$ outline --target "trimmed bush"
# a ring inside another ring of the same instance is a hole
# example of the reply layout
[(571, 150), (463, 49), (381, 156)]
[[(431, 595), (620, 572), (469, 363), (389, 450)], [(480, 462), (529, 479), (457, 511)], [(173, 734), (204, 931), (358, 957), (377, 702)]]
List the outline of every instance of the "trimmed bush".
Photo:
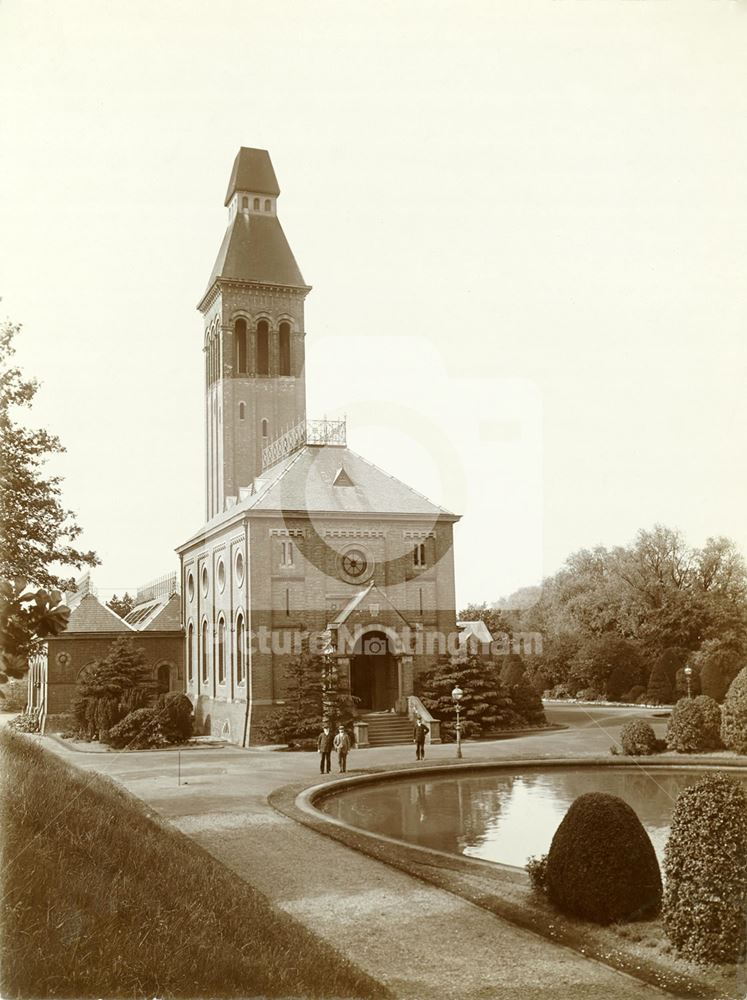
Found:
[(727, 748), (741, 754), (747, 754), (747, 668), (743, 668), (731, 684), (727, 693), (722, 707), (721, 738)]
[(170, 742), (162, 726), (162, 713), (156, 709), (142, 708), (130, 713), (108, 732), (108, 743), (112, 746), (119, 749), (148, 749), (161, 747), (166, 745)]
[(161, 726), (170, 742), (174, 743), (185, 742), (192, 736), (192, 730), (193, 710), (192, 703), (186, 694), (178, 692), (170, 692), (159, 698), (159, 708), (161, 715)]
[(515, 710), (521, 718), (531, 725), (543, 725), (547, 722), (541, 698), (530, 684), (525, 681), (509, 686), (509, 693)]
[(638, 919), (656, 914), (661, 904), (662, 888), (658, 862), (649, 837), (632, 808), (617, 796), (596, 792), (582, 795), (574, 801), (554, 835), (548, 856), (546, 881), (549, 898), (562, 912), (601, 924)]
[(677, 950), (692, 960), (709, 963), (743, 962), (747, 945), (745, 914), (747, 910), (747, 796), (736, 782), (722, 773), (706, 777), (680, 794), (675, 805), (670, 834), (665, 853), (666, 890), (663, 907), (663, 922), (667, 935)]
[(647, 695), (649, 703), (654, 705), (671, 704), (674, 699), (674, 690), (671, 678), (665, 666), (662, 662), (657, 662), (652, 669), (648, 682)]
[(717, 749), (720, 745), (720, 710), (718, 704), (711, 698), (701, 695), (695, 698), (682, 698), (674, 706), (667, 730), (666, 743), (668, 748), (680, 752), (696, 752)]
[(8, 722), (8, 728), (12, 729), (18, 732), (29, 733), (36, 733), (40, 731), (40, 720), (38, 714), (32, 713), (25, 713), (17, 716)]
[(657, 742), (654, 730), (650, 724), (642, 720), (633, 720), (622, 727), (620, 734), (620, 740), (623, 752), (627, 755), (649, 755), (656, 752)]

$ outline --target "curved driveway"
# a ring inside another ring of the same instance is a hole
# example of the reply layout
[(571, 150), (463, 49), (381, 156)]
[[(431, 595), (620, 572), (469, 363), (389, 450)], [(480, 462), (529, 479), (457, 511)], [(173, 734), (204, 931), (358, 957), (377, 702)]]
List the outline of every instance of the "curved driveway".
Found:
[[(516, 926), (462, 899), (361, 854), (283, 816), (269, 806), (266, 796), (283, 784), (319, 780), (317, 755), (228, 748), (146, 753), (77, 753), (46, 737), (45, 745), (80, 768), (108, 775), (136, 795), (240, 876), (263, 891), (277, 906), (290, 913), (406, 1000), (556, 1000), (567, 997), (576, 1000), (636, 1000), (664, 996), (661, 992)], [(551, 719), (572, 725), (568, 730), (485, 743), (465, 743), (465, 758), (492, 759), (605, 753), (622, 723), (635, 715), (648, 716), (647, 711), (564, 708), (547, 710)], [(351, 768), (414, 766), (411, 746), (355, 750), (350, 757)], [(426, 764), (453, 757), (454, 747), (430, 747)], [(177, 784), (180, 755), (182, 784)]]

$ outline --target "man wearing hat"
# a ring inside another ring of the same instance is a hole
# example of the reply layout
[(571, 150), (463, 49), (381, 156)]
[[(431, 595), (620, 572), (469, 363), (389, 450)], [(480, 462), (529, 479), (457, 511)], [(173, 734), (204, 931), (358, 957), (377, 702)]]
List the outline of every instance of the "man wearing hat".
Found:
[(344, 727), (341, 723), (338, 727), (338, 732), (334, 739), (334, 749), (338, 752), (339, 770), (341, 773), (345, 773), (347, 756), (350, 748), (350, 739)]

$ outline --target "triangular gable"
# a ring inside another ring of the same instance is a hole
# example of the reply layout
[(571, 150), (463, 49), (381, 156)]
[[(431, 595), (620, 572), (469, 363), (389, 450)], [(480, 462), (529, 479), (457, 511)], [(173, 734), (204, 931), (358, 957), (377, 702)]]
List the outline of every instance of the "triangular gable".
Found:
[(120, 617), (91, 594), (86, 594), (72, 611), (67, 625), (66, 632), (131, 632), (132, 630)]
[[(346, 624), (357, 610), (365, 604), (378, 604), (380, 608), (385, 608), (396, 616), (405, 625), (409, 627), (410, 623), (382, 590), (372, 582), (365, 588), (356, 594), (336, 616), (334, 621), (330, 623), (328, 627), (335, 628)], [(379, 617), (380, 613), (373, 617)]]

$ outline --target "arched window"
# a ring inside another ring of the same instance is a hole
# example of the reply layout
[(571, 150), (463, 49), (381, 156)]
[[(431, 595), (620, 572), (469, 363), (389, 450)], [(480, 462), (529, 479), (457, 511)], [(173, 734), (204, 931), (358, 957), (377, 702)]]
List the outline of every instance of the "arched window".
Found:
[(190, 623), (188, 628), (187, 645), (187, 678), (190, 685), (193, 681), (194, 659), (193, 649), (194, 635), (194, 631), (192, 623)]
[(266, 199), (264, 203), (264, 208), (265, 212), (270, 212), (271, 210), (271, 201), (270, 199)]
[(226, 628), (224, 619), (221, 617), (218, 623), (217, 648), (217, 658), (218, 680), (218, 684), (225, 684), (226, 678), (225, 649), (225, 644)]
[(263, 438), (267, 438), (269, 435), (269, 425), (267, 419), (262, 419), (261, 424), (261, 434)]
[(245, 677), (245, 650), (244, 646), (245, 640), (245, 633), (243, 615), (239, 613), (236, 623), (236, 649), (235, 653), (236, 671), (236, 682), (240, 685), (244, 683)]
[(208, 682), (209, 667), (209, 648), (208, 644), (209, 638), (208, 622), (205, 619), (202, 624), (201, 635), (201, 675), (202, 683), (205, 684)]
[(261, 320), (257, 326), (257, 373), (260, 375), (269, 375), (269, 326), (266, 320)]
[(245, 374), (247, 370), (247, 327), (246, 320), (241, 318), (236, 320), (234, 341), (236, 354), (236, 370), (238, 374)]
[(255, 211), (259, 211), (260, 209), (260, 199), (258, 198), (254, 198), (253, 201), (253, 207)]
[(239, 419), (244, 421), (245, 417), (245, 404), (243, 401), (239, 403)]
[(282, 322), (279, 328), (279, 375), (291, 375), (291, 353), (290, 330), (290, 324), (286, 322)]
[(243, 198), (242, 196), (242, 210), (248, 210), (249, 208), (249, 200), (248, 196), (244, 196)]
[(158, 693), (168, 693), (170, 686), (170, 669), (169, 665), (164, 663), (159, 665), (157, 669), (156, 680)]

